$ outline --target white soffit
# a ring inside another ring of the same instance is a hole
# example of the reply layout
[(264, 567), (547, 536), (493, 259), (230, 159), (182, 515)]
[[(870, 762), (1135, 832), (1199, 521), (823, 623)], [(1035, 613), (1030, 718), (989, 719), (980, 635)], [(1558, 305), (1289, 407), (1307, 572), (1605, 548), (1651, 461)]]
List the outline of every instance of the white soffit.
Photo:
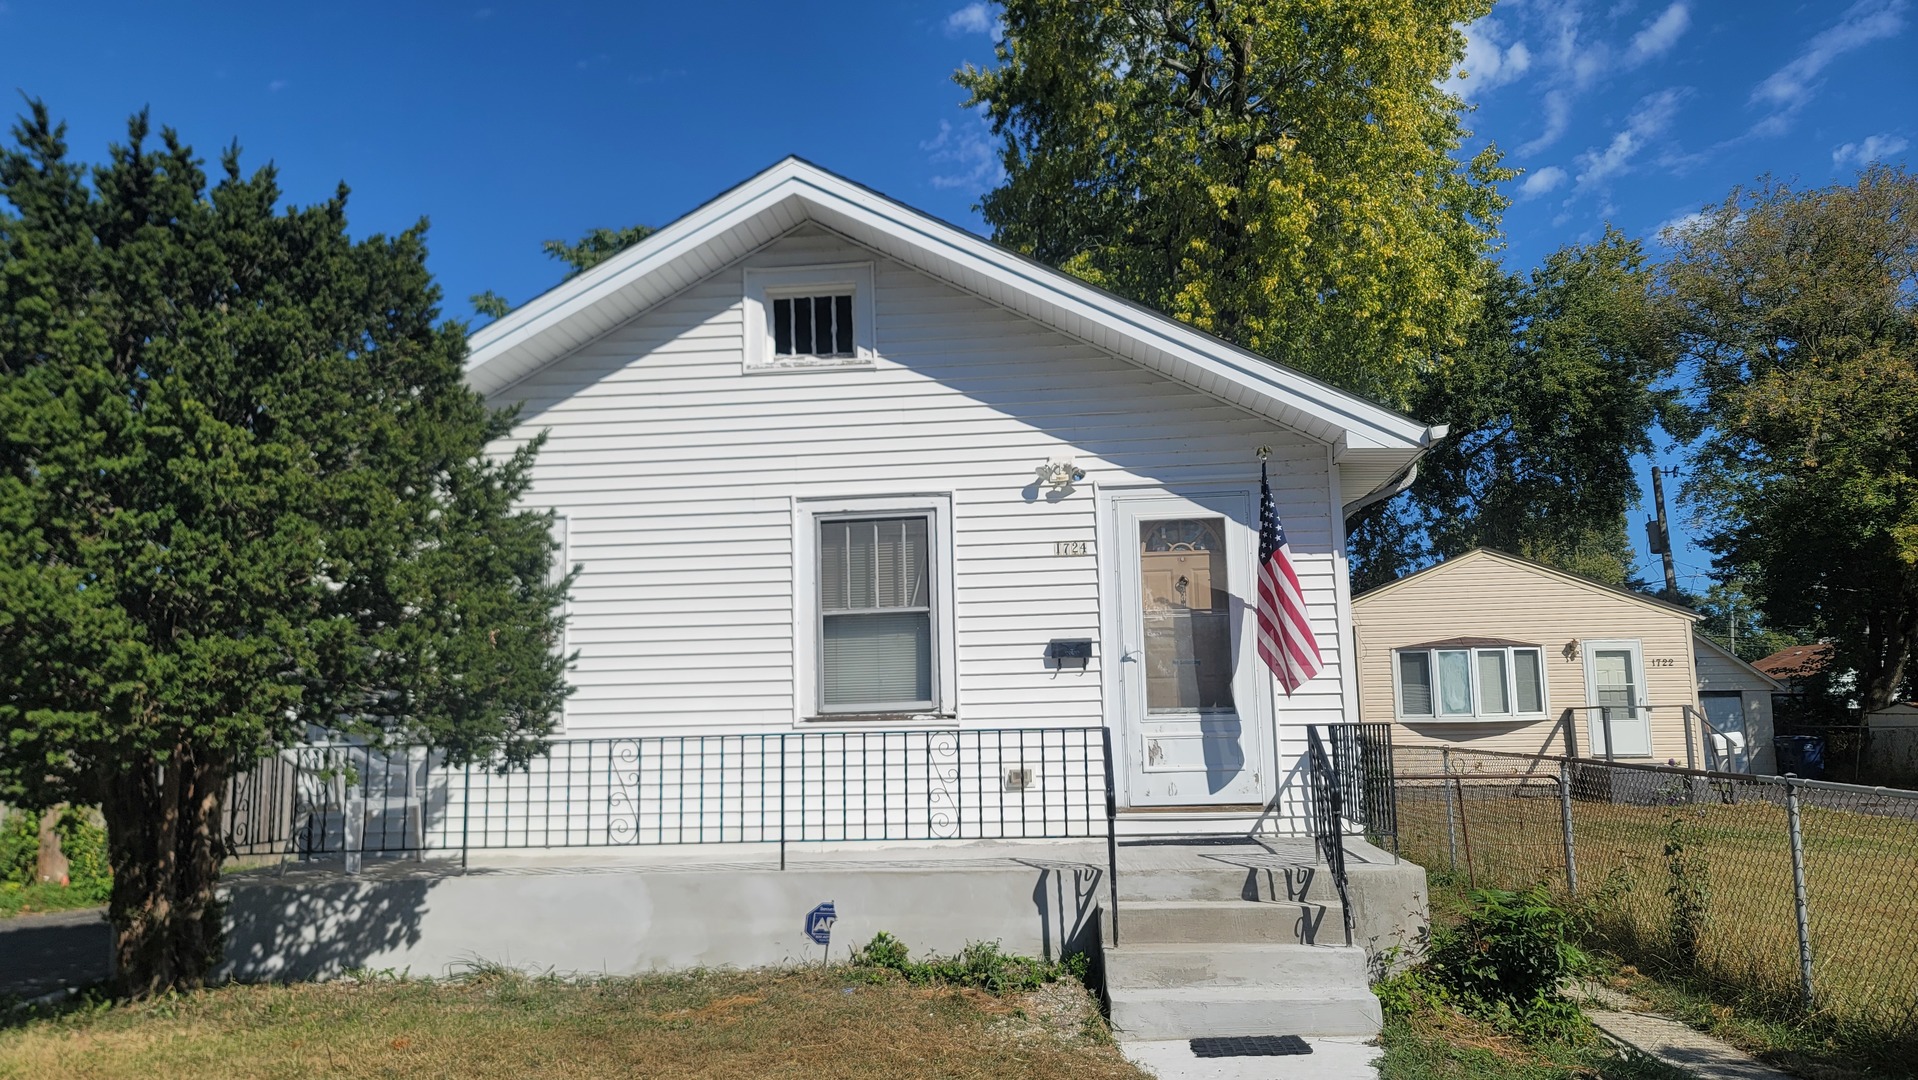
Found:
[(485, 394), (496, 393), (809, 220), (924, 273), (1170, 378), (1347, 451), (1361, 451), (1374, 467), (1397, 469), (1444, 432), (1251, 353), (998, 246), (796, 158), (788, 158), (703, 205), (624, 252), (521, 306), (471, 335), (466, 371), (469, 384)]

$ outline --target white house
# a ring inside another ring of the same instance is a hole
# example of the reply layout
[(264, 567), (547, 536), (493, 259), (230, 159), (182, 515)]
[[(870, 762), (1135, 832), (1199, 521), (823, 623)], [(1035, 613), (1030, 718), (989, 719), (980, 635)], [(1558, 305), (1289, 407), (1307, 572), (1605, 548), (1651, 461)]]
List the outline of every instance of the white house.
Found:
[[(493, 405), (521, 408), (510, 448), (545, 432), (529, 501), (560, 515), (566, 561), (578, 567), (566, 647), (578, 653), (562, 739), (726, 735), (741, 775), (768, 762), (755, 737), (794, 732), (929, 732), (935, 741), (990, 730), (1001, 752), (975, 762), (982, 791), (1014, 791), (1084, 763), (1050, 735), (1025, 745), (1011, 768), (1002, 747), (1031, 728), (1111, 732), (1119, 806), (1245, 817), (1276, 799), (1296, 813), (1304, 726), (1357, 719), (1344, 520), (1349, 511), (1400, 488), (1436, 430), (1057, 272), (810, 164), (790, 157), (473, 335), (467, 378)], [(1262, 447), (1326, 668), (1286, 699), (1251, 650)], [(842, 793), (895, 752), (884, 740), (838, 759)]]

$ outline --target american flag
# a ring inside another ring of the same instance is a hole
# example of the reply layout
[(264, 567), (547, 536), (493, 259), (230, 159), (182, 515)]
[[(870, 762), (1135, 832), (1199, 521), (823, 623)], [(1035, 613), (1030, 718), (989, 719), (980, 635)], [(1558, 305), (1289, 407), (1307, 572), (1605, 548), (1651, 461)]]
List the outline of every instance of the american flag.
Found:
[(1270, 491), (1265, 465), (1261, 462), (1260, 532), (1258, 590), (1258, 653), (1289, 696), (1322, 669), (1322, 660), (1308, 619), (1300, 583), (1291, 563), (1289, 546)]

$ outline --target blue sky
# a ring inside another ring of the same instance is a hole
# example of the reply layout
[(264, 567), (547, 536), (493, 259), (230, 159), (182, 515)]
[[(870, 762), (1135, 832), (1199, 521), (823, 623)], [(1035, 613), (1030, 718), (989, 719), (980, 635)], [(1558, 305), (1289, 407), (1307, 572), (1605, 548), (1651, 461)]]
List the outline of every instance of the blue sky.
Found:
[[(964, 0), (805, 4), (717, 0), (706, 3), (389, 3), (162, 5), (0, 0), (0, 85), (43, 98), (70, 126), (77, 154), (94, 161), (141, 105), (208, 154), (238, 137), (252, 162), (275, 161), (292, 200), (320, 200), (343, 178), (355, 188), (350, 214), (356, 232), (393, 231), (430, 216), (433, 267), (448, 294), (448, 314), (468, 315), (465, 296), (489, 288), (520, 302), (556, 280), (539, 242), (601, 226), (665, 222), (788, 153), (800, 154), (950, 221), (981, 229), (972, 204), (998, 175), (992, 148), (949, 75), (962, 62), (991, 62), (992, 7)], [(1820, 4), (1646, 0), (1505, 0), (1473, 27), (1462, 92), (1478, 106), (1470, 124), (1527, 174), (1512, 184), (1507, 264), (1527, 267), (1561, 244), (1595, 238), (1607, 220), (1646, 237), (1765, 172), (1815, 185), (1846, 179), (1866, 160), (1907, 161), (1918, 135), (1918, 52), (1910, 0)], [(1680, 554), (1682, 584), (1703, 589), (1707, 557), (1687, 545)]]

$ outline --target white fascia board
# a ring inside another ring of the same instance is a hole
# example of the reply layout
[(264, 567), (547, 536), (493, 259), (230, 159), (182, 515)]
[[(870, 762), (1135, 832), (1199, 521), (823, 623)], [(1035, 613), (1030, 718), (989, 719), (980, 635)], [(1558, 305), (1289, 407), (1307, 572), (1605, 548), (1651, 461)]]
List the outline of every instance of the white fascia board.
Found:
[[(623, 253), (472, 334), (467, 379), (482, 391), (502, 387), (558, 355), (543, 355), (534, 342), (579, 314), (610, 302), (647, 277), (794, 197), (806, 205), (810, 215), (858, 240), (861, 233), (902, 242), (916, 255), (921, 268), (966, 288), (969, 282), (992, 283), (1026, 297), (1032, 304), (1031, 316), (1062, 329), (1075, 318), (1110, 329), (1166, 365), (1166, 373), (1199, 389), (1209, 384), (1239, 391), (1228, 395), (1242, 406), (1293, 428), (1298, 424), (1282, 415), (1297, 409), (1326, 426), (1314, 435), (1341, 448), (1413, 452), (1444, 436), (1440, 431), (1129, 302), (802, 161), (790, 157), (690, 213)], [(622, 320), (637, 311), (619, 312)]]

